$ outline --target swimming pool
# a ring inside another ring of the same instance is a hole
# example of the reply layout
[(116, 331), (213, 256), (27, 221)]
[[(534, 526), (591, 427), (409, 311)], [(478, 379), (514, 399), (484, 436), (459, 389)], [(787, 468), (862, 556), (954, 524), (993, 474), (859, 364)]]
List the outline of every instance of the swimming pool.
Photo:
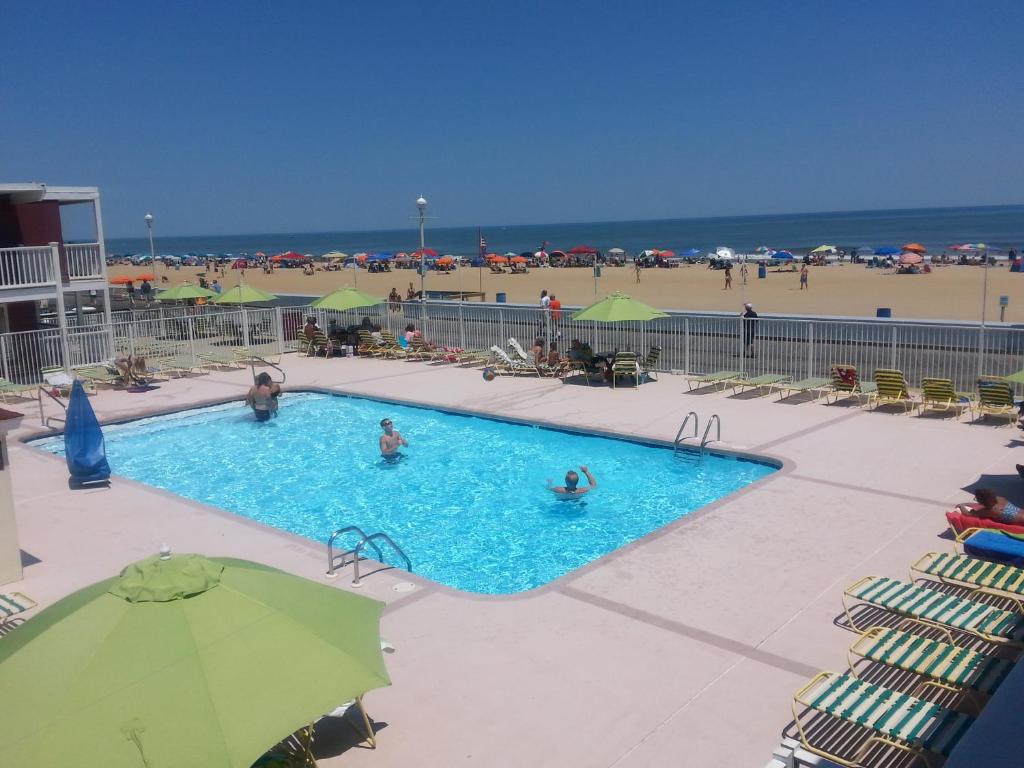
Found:
[[(674, 457), (670, 448), (340, 395), (295, 392), (282, 398), (279, 418), (256, 424), (249, 409), (236, 402), (104, 427), (108, 456), (113, 472), (320, 542), (345, 525), (357, 525), (367, 532), (385, 531), (407, 552), (416, 573), (458, 589), (489, 594), (516, 593), (545, 584), (777, 470), (775, 465), (709, 454), (699, 463)], [(567, 468), (577, 469), (585, 463), (597, 478), (598, 489), (578, 500), (562, 501), (544, 488), (547, 477), (561, 485)], [(399, 462), (387, 462), (378, 454), (379, 422), (388, 416), (410, 444)], [(52, 453), (63, 453), (63, 439), (59, 435), (33, 443)]]

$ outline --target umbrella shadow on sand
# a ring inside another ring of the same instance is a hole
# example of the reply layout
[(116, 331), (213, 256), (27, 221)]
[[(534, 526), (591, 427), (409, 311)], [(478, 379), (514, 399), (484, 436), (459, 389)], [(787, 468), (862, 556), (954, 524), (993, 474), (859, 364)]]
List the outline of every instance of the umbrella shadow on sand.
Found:
[(971, 494), (978, 488), (988, 488), (994, 491), (998, 496), (1002, 496), (1019, 506), (1024, 506), (1024, 478), (1015, 472), (1004, 474), (983, 474), (975, 481), (963, 487), (963, 490)]
[[(317, 761), (337, 756), (355, 748), (364, 749), (373, 749), (367, 742), (359, 716), (352, 707), (344, 717), (324, 717), (315, 724), (312, 752)], [(390, 725), (386, 722), (374, 720), (371, 716), (370, 720), (374, 735), (378, 735)]]

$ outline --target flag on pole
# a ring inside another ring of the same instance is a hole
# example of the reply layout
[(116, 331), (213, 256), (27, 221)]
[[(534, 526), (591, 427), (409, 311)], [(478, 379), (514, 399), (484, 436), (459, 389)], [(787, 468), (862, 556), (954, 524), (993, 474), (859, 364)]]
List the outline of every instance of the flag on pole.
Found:
[(486, 240), (478, 228), (479, 240), (479, 254), (482, 259), (486, 253)]

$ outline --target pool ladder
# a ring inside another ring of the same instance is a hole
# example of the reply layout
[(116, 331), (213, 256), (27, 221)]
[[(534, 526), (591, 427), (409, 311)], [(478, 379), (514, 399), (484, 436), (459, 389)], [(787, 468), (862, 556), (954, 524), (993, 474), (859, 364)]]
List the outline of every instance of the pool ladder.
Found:
[[(692, 417), (693, 429), (693, 438), (697, 439), (699, 428), (699, 418), (696, 412), (690, 411), (685, 418), (678, 431), (673, 444), (674, 454), (678, 455), (679, 450), (684, 447), (683, 441), (690, 436), (684, 434)], [(721, 442), (721, 421), (718, 414), (713, 414), (707, 422), (699, 447), (699, 458), (703, 458), (707, 444), (711, 442), (710, 433), (713, 425), (715, 429), (715, 442)]]
[[(372, 547), (377, 556), (377, 561), (386, 565), (383, 553), (376, 542), (381, 541), (387, 543), (398, 556), (404, 561), (406, 571), (413, 572), (411, 561), (401, 548), (385, 532), (379, 532), (368, 534), (358, 526), (350, 525), (337, 530), (330, 537), (327, 544), (328, 556), (328, 569), (325, 576), (332, 578), (337, 575), (336, 571), (347, 564), (347, 558), (351, 556), (351, 562), (353, 566), (353, 576), (352, 587), (358, 587), (362, 585), (360, 577), (359, 564), (361, 559), (365, 559), (362, 552), (367, 546)], [(356, 533), (360, 538), (354, 548), (336, 553), (334, 547), (335, 542), (338, 537), (347, 533)], [(336, 564), (338, 557), (342, 561)]]

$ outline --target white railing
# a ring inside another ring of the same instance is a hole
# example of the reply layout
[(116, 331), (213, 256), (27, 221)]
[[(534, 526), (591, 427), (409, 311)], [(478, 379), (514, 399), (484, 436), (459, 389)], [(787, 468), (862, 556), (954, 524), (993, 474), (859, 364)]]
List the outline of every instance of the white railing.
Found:
[(360, 323), (363, 317), (398, 334), (411, 322), (431, 343), (484, 351), (495, 343), (504, 348), (510, 336), (529, 349), (536, 338), (557, 343), (564, 354), (574, 338), (588, 342), (597, 353), (627, 349), (645, 355), (654, 344), (662, 348), (658, 368), (695, 374), (728, 369), (749, 375), (780, 374), (796, 378), (827, 377), (832, 363), (856, 365), (866, 380), (879, 368), (901, 369), (912, 386), (919, 386), (923, 377), (950, 377), (958, 390), (972, 391), (979, 375), (1007, 375), (1024, 368), (1024, 329), (1002, 324), (985, 326), (969, 323), (799, 317), (761, 317), (755, 323), (730, 314), (670, 312), (668, 317), (645, 323), (600, 323), (572, 321), (571, 314), (578, 308), (565, 307), (557, 320), (536, 307), (468, 302), (404, 302), (396, 312), (383, 305), (340, 313), (297, 307), (283, 307), (284, 342), (293, 341), (305, 315), (315, 315), (324, 329), (332, 318), (343, 328)]
[(0, 288), (47, 286), (55, 284), (51, 249), (48, 245), (38, 247), (0, 248)]
[(204, 356), (231, 357), (235, 350), (246, 346), (254, 355), (266, 358), (275, 357), (281, 353), (279, 309), (239, 309), (220, 311), (214, 311), (159, 317), (139, 318), (111, 324), (96, 322), (68, 328), (67, 335), (68, 360), (64, 359), (59, 328), (48, 328), (34, 331), (0, 334), (0, 375), (11, 381), (26, 384), (42, 383), (44, 368), (65, 367), (70, 368), (108, 363), (115, 358), (129, 355), (145, 358), (151, 367), (159, 366), (159, 360), (172, 358), (179, 367), (184, 363), (197, 367), (205, 364)]
[(66, 264), (67, 273), (70, 280), (101, 279), (104, 274), (104, 266), (98, 242), (86, 244), (73, 244), (63, 246), (63, 252)]

